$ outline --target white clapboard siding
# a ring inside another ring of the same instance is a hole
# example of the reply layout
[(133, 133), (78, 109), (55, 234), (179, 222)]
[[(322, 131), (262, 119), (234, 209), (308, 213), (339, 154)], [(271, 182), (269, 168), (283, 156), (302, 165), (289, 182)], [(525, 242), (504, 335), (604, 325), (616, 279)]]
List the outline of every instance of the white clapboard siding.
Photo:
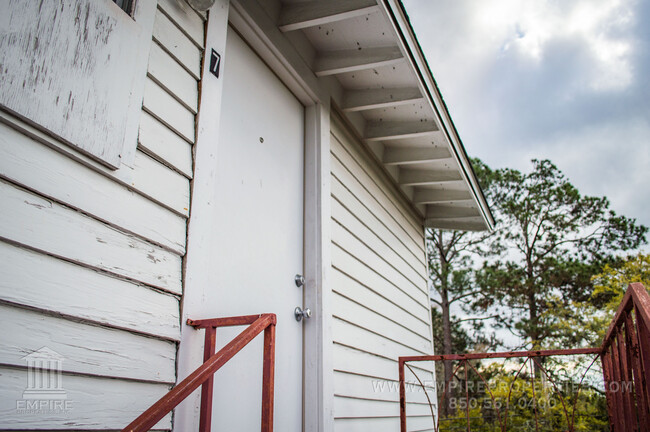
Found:
[(185, 1), (169, 0), (159, 0), (158, 6), (166, 16), (170, 18), (182, 32), (188, 36), (201, 49), (204, 45), (204, 22), (205, 18), (190, 7)]
[(182, 175), (172, 170), (140, 151), (136, 151), (135, 167), (133, 175), (133, 184), (135, 185), (152, 199), (181, 215), (185, 217), (189, 217), (190, 193), (190, 187), (188, 179)]
[(354, 208), (347, 208), (335, 198), (331, 202), (332, 210), (332, 216), (340, 225), (344, 226), (370, 248), (382, 257), (388, 264), (414, 284), (415, 286), (426, 288), (426, 278), (422, 275), (426, 270), (423, 265), (413, 265), (391, 247), (390, 238), (383, 238), (374, 232), (364, 224), (365, 220), (361, 219), (354, 214)]
[(58, 204), (4, 182), (0, 182), (0, 197), (4, 210), (0, 213), (0, 236), (13, 242), (55, 255), (76, 262), (164, 289), (177, 294), (181, 294), (181, 257), (159, 247), (122, 232), (71, 209)]
[[(383, 206), (376, 197), (377, 192), (371, 187), (372, 191), (367, 190), (363, 182), (362, 184), (339, 159), (337, 154), (333, 154), (331, 160), (331, 164), (333, 180), (332, 193), (336, 195), (338, 182), (377, 218), (398, 238), (401, 243), (411, 251), (414, 256), (418, 256), (423, 254), (424, 250), (423, 246), (416, 237), (412, 237), (404, 226), (406, 221), (401, 219), (399, 215), (397, 217)], [(345, 153), (341, 158), (345, 158)]]
[[(332, 320), (334, 384), (334, 413), (336, 430), (393, 430), (399, 426), (398, 356), (433, 354), (427, 268), (422, 221), (387, 180), (375, 161), (334, 121), (331, 138), (331, 176), (332, 294)], [(431, 426), (422, 424), (419, 419), (430, 412), (426, 395), (436, 393), (429, 364), (411, 366), (429, 387), (427, 391), (415, 391), (407, 395), (407, 414), (412, 423), (408, 430), (426, 429)], [(408, 371), (407, 380), (415, 381), (415, 377)]]
[(424, 249), (424, 240), (418, 227), (418, 223), (415, 218), (409, 215), (410, 211), (405, 208), (403, 201), (394, 196), (389, 196), (389, 191), (390, 187), (386, 181), (371, 171), (371, 168), (367, 165), (368, 161), (364, 163), (365, 155), (358, 150), (341, 143), (347, 141), (336, 125), (332, 129), (331, 149), (336, 159), (353, 174), (367, 191), (371, 193), (374, 199), (399, 223), (402, 228), (423, 251)]
[[(17, 401), (22, 400), (22, 396), (27, 384), (27, 370), (0, 367), (0, 379), (2, 386), (0, 393), (0, 414), (3, 429), (15, 429), (42, 430), (44, 427), (51, 430), (121, 430), (150, 406), (170, 390), (170, 386), (166, 384), (149, 383), (63, 374), (62, 379), (62, 386), (65, 391), (70, 410), (67, 414), (55, 413), (27, 414), (17, 411)], [(171, 430), (171, 413), (154, 426), (154, 430)]]
[(0, 280), (0, 300), (29, 307), (116, 327), (175, 341), (180, 339), (179, 299), (172, 295), (164, 294), (144, 286), (120, 279), (46, 255), (0, 242), (0, 272), (3, 276)]
[(45, 346), (64, 357), (63, 370), (67, 372), (133, 379), (138, 380), (163, 382), (173, 384), (175, 380), (175, 363), (176, 347), (175, 343), (136, 335), (125, 331), (84, 324), (23, 309), (0, 305), (0, 322), (2, 322), (3, 335), (0, 339), (0, 363), (20, 367), (25, 365), (24, 356)]
[[(335, 387), (340, 393), (346, 397), (351, 397), (365, 399), (392, 401), (392, 402), (399, 401), (399, 381), (388, 381), (366, 376), (338, 372), (334, 372), (334, 383)], [(422, 390), (422, 387), (408, 385), (407, 390), (407, 403), (428, 404), (427, 396), (434, 403), (435, 396), (432, 388), (427, 388), (427, 394)]]
[(363, 305), (373, 305), (373, 310), (390, 320), (399, 324), (417, 334), (422, 335), (428, 333), (428, 325), (415, 317), (409, 313), (391, 299), (388, 299), (371, 290), (335, 268), (331, 274), (332, 285), (333, 291), (349, 298), (353, 298)]
[(377, 273), (369, 264), (364, 262), (336, 244), (333, 244), (332, 251), (332, 263), (333, 267), (379, 295), (390, 300), (427, 326), (429, 325), (427, 321), (428, 317), (421, 313), (420, 308), (427, 312), (427, 307), (420, 301), (414, 299), (395, 286), (385, 275)]
[(372, 331), (390, 339), (406, 345), (414, 349), (426, 352), (430, 348), (431, 344), (429, 338), (415, 333), (393, 321), (387, 319), (387, 318), (370, 308), (370, 305), (363, 305), (339, 294), (335, 293), (332, 297), (332, 306), (334, 311), (334, 315), (343, 320), (350, 322), (356, 322), (363, 323)]
[(403, 242), (401, 238), (388, 228), (378, 216), (371, 211), (355, 196), (334, 176), (332, 176), (332, 194), (337, 201), (347, 208), (370, 229), (388, 244), (398, 253), (403, 256), (415, 259), (416, 270), (422, 272), (422, 267), (426, 267), (425, 257), (421, 250), (413, 242), (413, 248), (408, 248)]
[(402, 274), (396, 270), (377, 252), (373, 250), (365, 244), (350, 231), (336, 220), (332, 219), (331, 229), (333, 242), (346, 251), (357, 258), (390, 282), (399, 290), (405, 293), (415, 301), (421, 305), (423, 309), (427, 309), (428, 295), (420, 288)]
[[(394, 432), (400, 430), (399, 417), (383, 417), (381, 418), (360, 418), (338, 419), (334, 428), (334, 432), (365, 432), (369, 431), (378, 432)], [(432, 420), (430, 416), (419, 416), (417, 417), (409, 417), (407, 420), (407, 430), (410, 432), (428, 432), (434, 430)]]
[(175, 133), (162, 123), (144, 110), (141, 115), (139, 134), (139, 148), (164, 164), (171, 167), (182, 174), (190, 180), (193, 174), (193, 166), (192, 145)]
[(198, 97), (198, 88), (196, 79), (192, 76), (184, 69), (166, 52), (161, 47), (156, 44), (152, 44), (149, 60), (148, 71), (151, 78), (178, 100), (195, 115), (197, 113)]
[(134, 192), (93, 170), (1, 123), (0, 124), (0, 176), (74, 208), (79, 209), (101, 220), (160, 245), (181, 255), (185, 252), (186, 223), (185, 219), (159, 206), (140, 194)]
[(164, 89), (148, 77), (145, 83), (143, 105), (144, 109), (189, 142), (193, 142), (195, 138), (195, 115)]
[(156, 14), (153, 31), (153, 39), (168, 52), (189, 72), (197, 79), (200, 79), (200, 70), (202, 50), (184, 33), (159, 9)]

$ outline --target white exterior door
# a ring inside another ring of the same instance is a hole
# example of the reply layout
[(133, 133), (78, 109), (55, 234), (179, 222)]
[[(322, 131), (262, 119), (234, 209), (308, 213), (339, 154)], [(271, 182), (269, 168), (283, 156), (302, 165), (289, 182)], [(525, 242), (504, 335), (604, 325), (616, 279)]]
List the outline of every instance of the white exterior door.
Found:
[[(294, 282), (295, 275), (303, 272), (303, 212), (304, 108), (275, 75), (233, 30), (229, 29), (222, 73), (224, 88), (217, 165), (218, 216), (214, 223), (219, 253), (214, 262), (214, 268), (205, 270), (215, 272), (217, 281), (215, 316), (229, 316), (271, 313), (277, 314), (275, 385), (275, 430), (291, 432), (302, 429), (302, 324), (294, 319), (294, 308), (302, 305), (303, 292)], [(260, 428), (262, 361), (262, 334), (215, 375), (215, 393), (213, 415), (213, 431), (254, 431)], [(244, 328), (238, 327), (230, 329), (217, 329), (217, 350)]]

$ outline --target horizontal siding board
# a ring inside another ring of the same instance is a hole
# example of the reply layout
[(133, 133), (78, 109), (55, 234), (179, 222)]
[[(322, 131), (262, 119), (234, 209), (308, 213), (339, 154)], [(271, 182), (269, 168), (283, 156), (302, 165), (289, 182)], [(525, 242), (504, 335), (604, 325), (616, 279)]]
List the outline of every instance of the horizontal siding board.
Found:
[(198, 109), (198, 87), (197, 80), (192, 76), (166, 52), (162, 48), (156, 44), (152, 44), (149, 59), (148, 70), (149, 76), (174, 97), (181, 102), (195, 115)]
[[(0, 414), (3, 429), (18, 429), (41, 430), (45, 424), (48, 429), (63, 430), (121, 430), (165, 394), (169, 391), (170, 386), (165, 384), (148, 383), (63, 374), (62, 384), (71, 408), (67, 415), (56, 413), (28, 414), (17, 412), (17, 400), (21, 400), (23, 392), (27, 385), (27, 370), (0, 367)], [(171, 430), (171, 413), (160, 421), (153, 429)]]
[(195, 115), (155, 82), (149, 78), (146, 79), (144, 91), (143, 104), (144, 109), (189, 142), (193, 143), (195, 139)]
[[(399, 416), (399, 401), (390, 401), (370, 400), (340, 397), (334, 397), (334, 418), (374, 417), (391, 416)], [(407, 415), (416, 416), (424, 416), (428, 415), (430, 420), (430, 410), (428, 405), (420, 404), (407, 404)]]
[[(334, 374), (334, 391), (336, 395), (341, 396), (357, 398), (399, 402), (399, 385), (398, 381), (387, 381), (360, 375), (336, 372)], [(428, 404), (427, 399), (422, 387), (408, 386), (407, 388), (406, 399), (408, 403), (413, 403)], [(435, 395), (431, 388), (427, 392), (432, 403), (436, 403), (434, 399)]]
[[(388, 358), (380, 354), (374, 354), (362, 351), (358, 349), (340, 344), (341, 343), (334, 343), (333, 367), (334, 371), (366, 376), (370, 378), (396, 382), (398, 381), (398, 365), (397, 358)], [(423, 381), (431, 381), (430, 377), (431, 371), (426, 369), (431, 364), (424, 362), (411, 362), (409, 364)], [(415, 382), (408, 368), (405, 371), (408, 382)]]
[(416, 334), (377, 313), (368, 307), (356, 303), (336, 293), (332, 297), (332, 306), (334, 315), (346, 321), (354, 323), (360, 326), (365, 327), (372, 331), (392, 340), (397, 341), (419, 351), (429, 352), (431, 349), (431, 342), (425, 337)]
[(384, 224), (384, 220), (370, 211), (343, 183), (334, 176), (332, 178), (332, 194), (335, 198), (338, 201), (352, 213), (380, 238), (389, 244), (403, 259), (411, 264), (417, 271), (426, 272), (425, 254), (413, 242), (413, 248), (409, 249), (395, 233)]
[(98, 269), (164, 289), (177, 294), (181, 294), (181, 258), (177, 255), (133, 236), (124, 233), (73, 210), (18, 188), (5, 182), (0, 182), (0, 197), (3, 203), (3, 212), (0, 212), (0, 236), (13, 242)]
[[(400, 430), (399, 417), (384, 417), (382, 418), (364, 418), (336, 419), (334, 426), (334, 432), (366, 432), (370, 431), (377, 432), (395, 432)], [(432, 421), (431, 417), (421, 416), (416, 417), (411, 417), (407, 418), (407, 431), (412, 432), (418, 432), (433, 431), (432, 426)]]
[[(392, 283), (395, 287), (403, 292), (413, 299), (423, 309), (428, 312), (429, 308), (428, 303), (429, 299), (428, 294), (424, 292), (417, 286), (387, 263), (382, 256), (378, 254), (357, 238), (335, 220), (332, 220), (331, 229), (333, 242), (363, 263), (378, 272), (384, 278)], [(339, 265), (332, 260), (333, 265), (337, 266)]]
[(335, 317), (332, 323), (333, 340), (342, 344), (360, 349), (367, 352), (382, 355), (391, 358), (396, 359), (401, 356), (420, 355), (427, 355), (423, 351), (414, 349), (375, 333), (367, 329), (359, 327)]
[(424, 337), (428, 340), (430, 337), (428, 325), (421, 320), (419, 320), (399, 306), (397, 303), (378, 294), (374, 291), (359, 283), (347, 275), (336, 268), (334, 268), (331, 274), (331, 284), (333, 291), (341, 294), (363, 305), (368, 305), (374, 311)]
[(202, 53), (201, 49), (195, 45), (193, 41), (187, 36), (159, 9), (156, 13), (153, 31), (153, 38), (159, 44), (168, 52), (189, 72), (193, 75), (196, 80), (200, 79), (200, 69)]
[(189, 217), (190, 195), (190, 183), (188, 179), (182, 175), (167, 167), (141, 151), (137, 151), (135, 159), (135, 169), (133, 174), (132, 183), (151, 198), (185, 218)]
[(20, 367), (25, 365), (24, 356), (45, 346), (64, 357), (63, 371), (109, 377), (162, 382), (173, 384), (175, 380), (176, 343), (136, 335), (125, 331), (84, 324), (24, 309), (0, 305), (0, 315), (3, 321), (0, 342), (0, 363)]
[(344, 249), (333, 243), (332, 250), (332, 264), (335, 269), (345, 274), (359, 283), (383, 297), (389, 299), (394, 303), (401, 306), (404, 311), (420, 321), (425, 325), (428, 325), (426, 320), (429, 313), (427, 308), (423, 306), (421, 302), (417, 301), (399, 289), (382, 274), (380, 274), (372, 268)]
[[(389, 212), (377, 198), (376, 194), (380, 192), (371, 187), (367, 186), (361, 183), (357, 177), (339, 160), (335, 154), (332, 154), (331, 163), (332, 175), (336, 182), (342, 185), (360, 202), (374, 215), (381, 220), (384, 225), (410, 250), (412, 254), (418, 256), (424, 254), (424, 250), (423, 243), (418, 240), (418, 237), (411, 234), (404, 227), (405, 221), (403, 217)], [(335, 193), (337, 185), (333, 183), (331, 192)]]
[(196, 45), (200, 47), (204, 47), (204, 19), (197, 14), (186, 2), (174, 0), (158, 0), (158, 6), (171, 21), (186, 34), (187, 34)]
[(56, 313), (68, 316), (173, 340), (180, 340), (179, 298), (158, 291), (46, 255), (0, 242), (0, 272), (3, 276), (0, 280), (0, 300)]
[(11, 128), (0, 123), (0, 176), (81, 211), (101, 220), (169, 249), (180, 255), (184, 255), (185, 251), (186, 226), (185, 219), (156, 204), (139, 194), (95, 171)]
[(406, 278), (415, 286), (426, 293), (427, 289), (427, 285), (426, 280), (423, 274), (426, 270), (423, 266), (419, 266), (419, 271), (414, 268), (413, 264), (397, 253), (380, 237), (360, 221), (350, 209), (344, 207), (337, 199), (333, 199), (331, 204), (332, 210), (332, 218), (342, 225), (349, 231), (359, 238), (371, 249), (378, 255), (382, 257), (386, 264), (392, 267)]
[(193, 178), (193, 166), (192, 145), (171, 130), (144, 110), (141, 116), (139, 131), (139, 147), (146, 153), (165, 164), (175, 169), (189, 179)]
[(331, 148), (335, 158), (339, 160), (344, 167), (346, 167), (372, 195), (377, 202), (388, 211), (388, 212), (403, 228), (422, 250), (424, 250), (424, 244), (422, 240), (422, 234), (423, 230), (421, 221), (416, 220), (413, 216), (408, 215), (406, 211), (402, 209), (401, 201), (386, 193), (393, 189), (368, 166), (367, 157), (360, 154), (358, 150), (352, 148), (348, 145), (342, 144), (341, 139), (337, 134), (336, 128), (333, 128), (333, 139), (331, 141)]

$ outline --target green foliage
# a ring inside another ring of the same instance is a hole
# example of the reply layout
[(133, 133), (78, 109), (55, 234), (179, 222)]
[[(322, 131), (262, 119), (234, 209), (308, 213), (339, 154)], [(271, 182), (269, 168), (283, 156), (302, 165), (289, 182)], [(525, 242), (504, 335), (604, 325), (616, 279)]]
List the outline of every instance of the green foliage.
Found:
[[(468, 420), (473, 431), (502, 431), (501, 426), (507, 421), (507, 430), (528, 431), (548, 431), (569, 430), (569, 424), (573, 421), (574, 431), (608, 431), (606, 401), (604, 396), (600, 391), (585, 384), (580, 388), (578, 379), (561, 375), (552, 377), (552, 384), (549, 379), (532, 378), (530, 363), (524, 366), (521, 362), (506, 369), (500, 364), (493, 363), (480, 369), (485, 381), (480, 380), (475, 376), (468, 386), (468, 393), (464, 392), (465, 384), (461, 381), (458, 387), (464, 390), (457, 394), (451, 405), (454, 409), (452, 415), (440, 419), (440, 431), (456, 431), (467, 430)], [(515, 380), (516, 373), (523, 365), (523, 369)], [(575, 417), (572, 415), (575, 404)], [(536, 417), (538, 421), (537, 428), (535, 422)]]
[(594, 285), (594, 289), (590, 300), (594, 306), (598, 307), (610, 312), (611, 317), (618, 307), (629, 284), (636, 282), (643, 283), (646, 288), (650, 290), (650, 255), (638, 254), (638, 255), (630, 257), (623, 261), (605, 265), (600, 273), (593, 276), (591, 280)]
[(481, 296), (474, 301), (473, 306), (477, 311), (496, 310), (498, 325), (508, 329), (532, 348), (554, 345), (574, 346), (584, 340), (585, 335), (566, 326), (567, 318), (577, 318), (580, 305), (589, 300), (593, 290), (591, 276), (605, 264), (614, 260), (617, 253), (636, 248), (645, 242), (647, 228), (610, 210), (608, 199), (582, 195), (549, 160), (533, 160), (533, 170), (528, 173), (506, 168), (490, 172), (491, 197), (499, 225), (496, 235), (492, 238), (493, 250), (506, 251), (488, 258), (476, 279), (481, 289)]

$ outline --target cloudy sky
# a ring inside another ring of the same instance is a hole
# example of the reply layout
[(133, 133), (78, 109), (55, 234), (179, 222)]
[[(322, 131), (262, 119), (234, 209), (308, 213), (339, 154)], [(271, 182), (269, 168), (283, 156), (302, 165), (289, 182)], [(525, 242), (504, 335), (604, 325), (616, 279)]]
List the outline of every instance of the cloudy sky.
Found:
[(469, 155), (481, 158), (493, 168), (506, 167), (529, 170), (531, 158), (547, 158), (553, 161), (585, 195), (608, 196), (615, 211), (650, 226), (650, 0), (403, 0), (424, 51)]

